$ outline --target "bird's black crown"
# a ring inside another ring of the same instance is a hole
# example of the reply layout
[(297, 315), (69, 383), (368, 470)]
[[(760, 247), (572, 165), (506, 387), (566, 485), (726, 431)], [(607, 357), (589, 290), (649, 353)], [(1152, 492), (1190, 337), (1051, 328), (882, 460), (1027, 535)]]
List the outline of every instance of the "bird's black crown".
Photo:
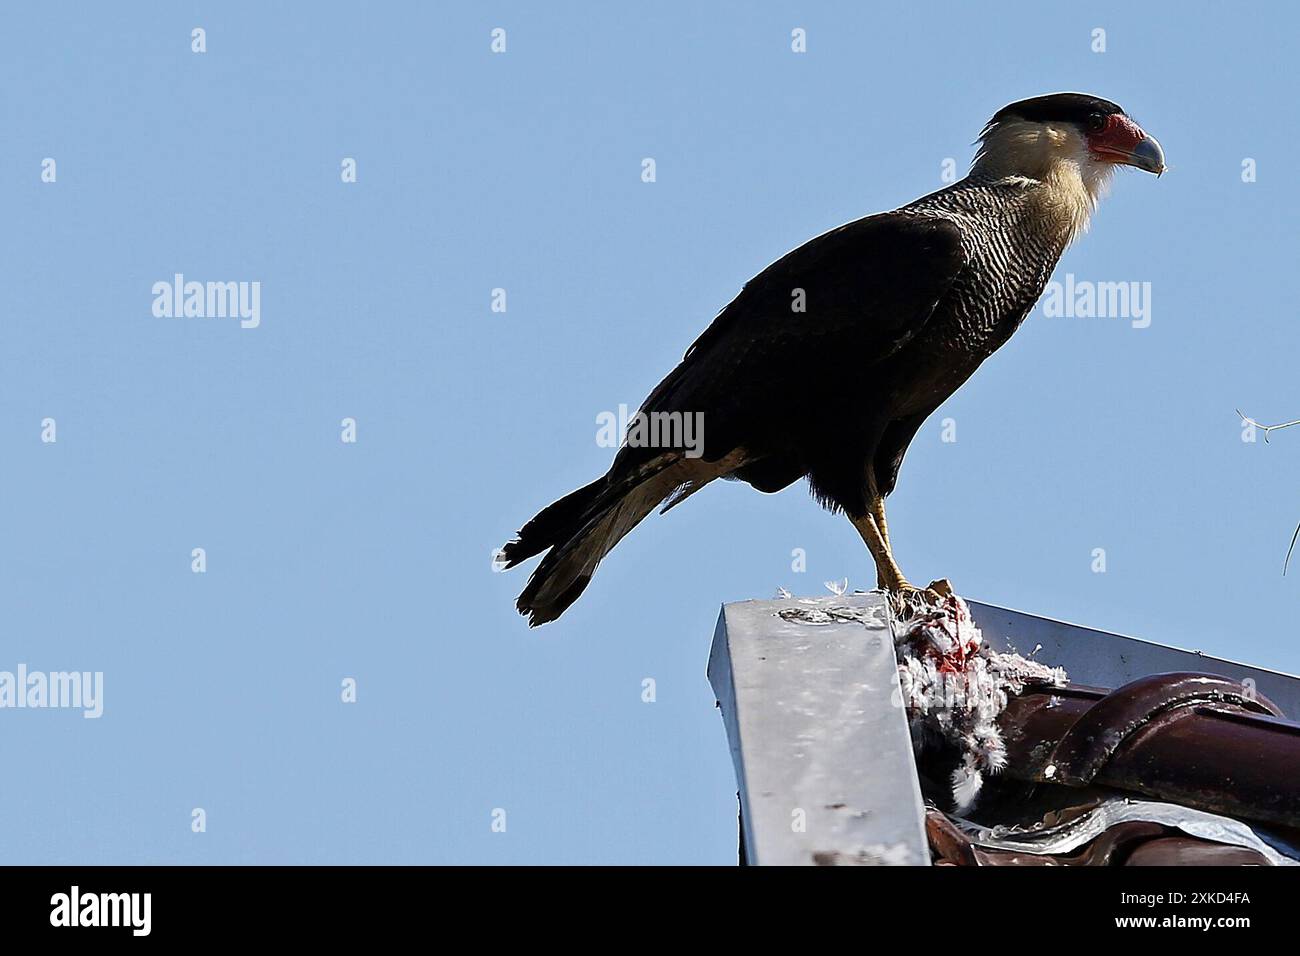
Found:
[(1068, 122), (1082, 125), (1087, 123), (1090, 117), (1097, 115), (1123, 114), (1123, 109), (1118, 105), (1102, 98), (1080, 93), (1065, 92), (1045, 95), (1022, 100), (1005, 106), (995, 114), (990, 123), (995, 124), (1010, 118), (1018, 118), (1034, 122)]

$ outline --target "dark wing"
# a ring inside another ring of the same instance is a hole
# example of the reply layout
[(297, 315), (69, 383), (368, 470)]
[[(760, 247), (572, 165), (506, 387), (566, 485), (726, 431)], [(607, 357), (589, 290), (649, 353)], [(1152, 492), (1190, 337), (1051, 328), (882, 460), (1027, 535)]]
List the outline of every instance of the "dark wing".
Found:
[[(798, 427), (797, 416), (811, 414), (814, 403), (837, 399), (837, 390), (850, 390), (872, 367), (895, 353), (925, 325), (966, 264), (959, 228), (950, 220), (893, 211), (861, 219), (825, 233), (782, 257), (749, 282), (690, 348), (681, 364), (649, 395), (643, 411), (703, 412), (706, 416), (706, 456), (712, 460), (744, 441), (756, 418), (784, 418), (786, 427)], [(804, 312), (795, 309), (801, 295)]]

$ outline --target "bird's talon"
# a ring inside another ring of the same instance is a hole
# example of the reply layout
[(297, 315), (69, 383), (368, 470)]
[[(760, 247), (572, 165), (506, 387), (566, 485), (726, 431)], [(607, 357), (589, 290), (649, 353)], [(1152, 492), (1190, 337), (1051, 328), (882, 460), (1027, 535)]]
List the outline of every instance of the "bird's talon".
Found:
[(919, 588), (901, 579), (884, 588), (890, 597), (893, 610), (900, 620), (908, 620), (918, 615), (943, 605), (954, 592), (948, 579), (938, 579), (925, 588)]
[(933, 593), (943, 598), (952, 597), (955, 593), (952, 585), (948, 578), (943, 578), (932, 581), (925, 591)]

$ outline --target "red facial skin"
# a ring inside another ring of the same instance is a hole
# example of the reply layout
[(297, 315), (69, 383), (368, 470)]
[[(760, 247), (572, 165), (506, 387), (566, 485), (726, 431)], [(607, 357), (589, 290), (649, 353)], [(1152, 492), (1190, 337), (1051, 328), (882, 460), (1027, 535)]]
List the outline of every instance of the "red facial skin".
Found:
[(1088, 134), (1088, 143), (1090, 151), (1095, 155), (1110, 162), (1124, 162), (1129, 159), (1135, 146), (1148, 136), (1140, 127), (1124, 114), (1112, 114), (1107, 116), (1105, 126), (1098, 132)]

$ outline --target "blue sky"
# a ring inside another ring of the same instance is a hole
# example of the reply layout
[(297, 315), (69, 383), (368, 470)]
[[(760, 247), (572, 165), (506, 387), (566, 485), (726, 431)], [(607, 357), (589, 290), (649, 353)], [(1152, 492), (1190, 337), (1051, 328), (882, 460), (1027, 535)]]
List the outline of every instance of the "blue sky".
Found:
[[(596, 415), (639, 402), (746, 279), (790, 248), (833, 226), (938, 189), (946, 157), (965, 171), (979, 127), (1006, 101), (1072, 88), (1118, 100), (1163, 144), (1171, 169), (1161, 180), (1128, 170), (1058, 271), (1086, 281), (1151, 282), (1151, 322), (1035, 316), (917, 435), (889, 509), (898, 560), (914, 580), (946, 575), (967, 596), (1296, 672), (1300, 574), (1281, 577), (1282, 556), (1300, 510), (1300, 430), (1244, 444), (1234, 407), (1268, 422), (1299, 417), (1293, 285), (1296, 257), (1294, 13), (1201, 4), (937, 4), (892, 11), (848, 3), (740, 4), (413, 4), (297, 10), (259, 4), (11, 5), (0, 29), (7, 320), (1, 324), (0, 669), (103, 671), (104, 716), (88, 721), (72, 710), (0, 710), (0, 860), (29, 863), (547, 862), (733, 863), (736, 785), (704, 667), (719, 604), (774, 592), (823, 593), (826, 579), (873, 585), (870, 559), (849, 523), (820, 511), (799, 485), (773, 497), (718, 485), (625, 539), (563, 620), (531, 633), (511, 608), (524, 574), (491, 574), (489, 552), (542, 505), (604, 471), (612, 452), (596, 444)], [(153, 316), (151, 286), (180, 272), (191, 280), (261, 282), (261, 324)], [(506, 29), (507, 53), (489, 52), (492, 28)], [(807, 29), (808, 53), (790, 52), (793, 28)], [(491, 289), (507, 289), (507, 312), (491, 312)], [(192, 28), (205, 28), (207, 53), (191, 52)], [(357, 420), (357, 442), (340, 441), (342, 419)], [(656, 159), (657, 182), (641, 182), (642, 158)], [(340, 181), (343, 158), (357, 160), (357, 182)], [(507, 810), (506, 833), (491, 832), (493, 808)], [(357, 680), (357, 703), (339, 700), (347, 677)], [(202, 547), (208, 570), (192, 574), (191, 550)], [(43, 159), (56, 160), (57, 182), (41, 182)], [(643, 679), (656, 680), (657, 702), (641, 702)], [(957, 442), (941, 441), (941, 419), (956, 422)], [(791, 571), (794, 548), (807, 551), (807, 572)], [(57, 442), (41, 441), (43, 419), (56, 420)], [(207, 832), (191, 832), (193, 809), (206, 811)], [(1257, 182), (1242, 182), (1243, 159), (1256, 160)]]

